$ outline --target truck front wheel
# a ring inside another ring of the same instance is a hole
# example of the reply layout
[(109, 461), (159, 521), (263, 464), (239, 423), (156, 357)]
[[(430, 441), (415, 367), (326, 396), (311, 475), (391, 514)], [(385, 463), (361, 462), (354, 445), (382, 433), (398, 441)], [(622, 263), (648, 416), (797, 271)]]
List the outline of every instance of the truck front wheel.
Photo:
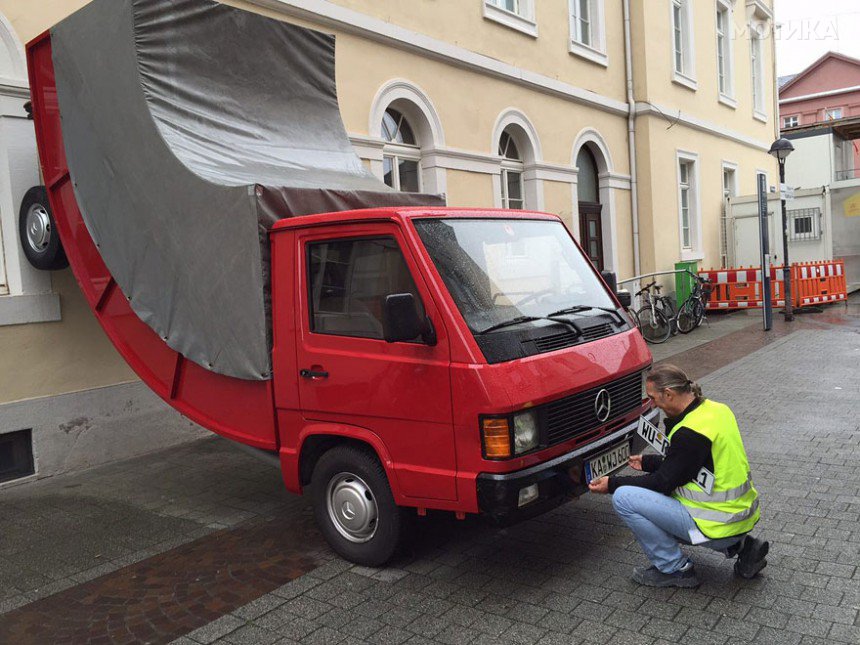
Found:
[(402, 532), (403, 516), (402, 509), (395, 504), (385, 472), (375, 455), (358, 447), (343, 445), (332, 448), (322, 455), (314, 468), (312, 478), (312, 494), (315, 517), (320, 530), (333, 549), (344, 558), (360, 565), (377, 567), (385, 564), (396, 552)]

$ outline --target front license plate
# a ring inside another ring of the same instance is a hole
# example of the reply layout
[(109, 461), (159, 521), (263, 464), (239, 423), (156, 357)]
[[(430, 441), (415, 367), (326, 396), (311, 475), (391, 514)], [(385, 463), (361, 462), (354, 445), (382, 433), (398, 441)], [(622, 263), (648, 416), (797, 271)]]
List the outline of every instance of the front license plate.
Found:
[(585, 464), (585, 474), (586, 482), (612, 473), (626, 465), (630, 455), (630, 442), (626, 441), (615, 446), (609, 450), (595, 457), (588, 460)]

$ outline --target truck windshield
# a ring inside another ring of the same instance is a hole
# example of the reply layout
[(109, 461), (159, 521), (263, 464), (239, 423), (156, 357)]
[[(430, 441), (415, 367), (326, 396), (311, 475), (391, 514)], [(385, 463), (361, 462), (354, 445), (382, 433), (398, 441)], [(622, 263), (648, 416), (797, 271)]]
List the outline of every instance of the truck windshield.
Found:
[(565, 314), (587, 315), (592, 310), (599, 314), (604, 307), (613, 311), (617, 308), (587, 260), (577, 248), (563, 224), (553, 220), (489, 219), (422, 219), (413, 221), (419, 235), (470, 329), (477, 334), (513, 325), (528, 323), (565, 310)]

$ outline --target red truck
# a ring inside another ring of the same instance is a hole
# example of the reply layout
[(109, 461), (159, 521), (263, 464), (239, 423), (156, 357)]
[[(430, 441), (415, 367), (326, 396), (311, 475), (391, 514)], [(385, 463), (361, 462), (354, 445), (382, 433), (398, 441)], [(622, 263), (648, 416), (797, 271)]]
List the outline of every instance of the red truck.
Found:
[[(114, 345), (145, 383), (186, 417), (279, 463), (287, 489), (299, 495), (309, 489), (319, 527), (333, 548), (349, 561), (380, 566), (396, 552), (405, 515), (437, 510), (484, 515), (503, 523), (530, 517), (586, 491), (589, 478), (615, 471), (643, 444), (636, 431), (640, 418), (657, 416), (644, 394), (644, 375), (652, 356), (615, 297), (557, 216), (531, 212), (449, 208), (429, 198), (390, 192), (355, 163), (333, 98), (333, 38), (202, 0), (97, 0), (27, 45), (33, 113), (48, 202), (40, 205), (50, 221), (34, 229), (32, 251), (66, 256), (92, 310)], [(249, 67), (238, 77), (226, 66), (202, 69), (198, 64), (214, 34), (244, 31), (247, 44), (259, 43), (264, 60), (271, 41), (297, 43), (288, 58), (332, 54), (324, 82), (306, 84), (303, 129), (331, 115), (310, 153), (291, 117), (274, 129), (269, 123), (290, 101), (278, 96), (267, 113), (268, 89), (250, 115), (231, 108), (262, 82)], [(235, 223), (243, 209), (277, 215)], [(246, 177), (275, 175), (286, 177), (277, 188)], [(204, 75), (207, 92), (182, 91)], [(177, 28), (188, 50), (160, 45), (177, 37)], [(254, 148), (277, 139), (278, 155)], [(247, 127), (225, 127), (231, 118), (246, 119)], [(329, 188), (308, 184), (321, 175)], [(317, 167), (297, 169), (310, 156)], [(338, 142), (318, 143), (331, 134)]]

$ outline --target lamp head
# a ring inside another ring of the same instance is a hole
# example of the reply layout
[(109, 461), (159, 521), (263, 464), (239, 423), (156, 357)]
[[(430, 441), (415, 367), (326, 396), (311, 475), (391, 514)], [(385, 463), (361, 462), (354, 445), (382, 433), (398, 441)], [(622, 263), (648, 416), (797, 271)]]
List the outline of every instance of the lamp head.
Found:
[(780, 163), (784, 162), (788, 155), (795, 151), (791, 141), (785, 138), (780, 138), (774, 141), (769, 151), (769, 153), (778, 159)]

